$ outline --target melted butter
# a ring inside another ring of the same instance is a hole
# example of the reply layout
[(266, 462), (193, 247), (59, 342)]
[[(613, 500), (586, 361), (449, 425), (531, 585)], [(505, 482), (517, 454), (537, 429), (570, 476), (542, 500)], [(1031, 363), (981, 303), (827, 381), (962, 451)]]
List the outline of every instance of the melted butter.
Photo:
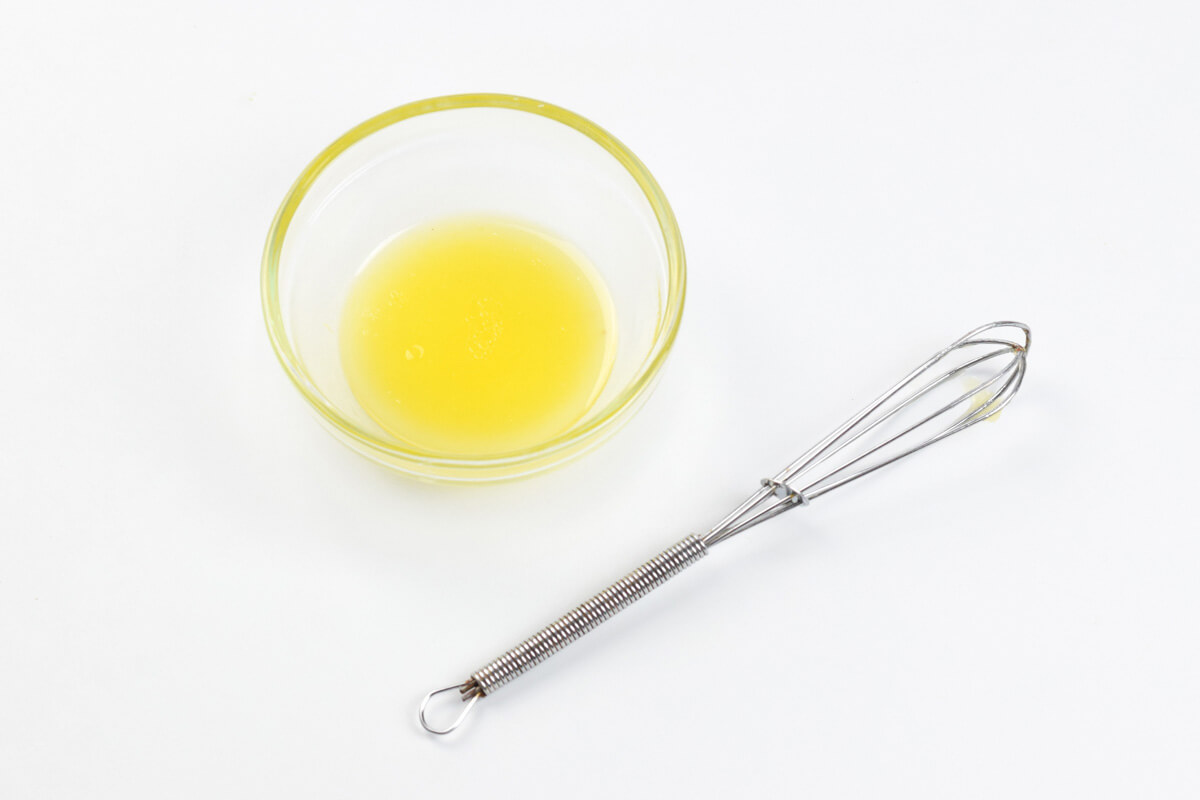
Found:
[[(970, 404), (964, 415), (964, 418), (969, 416), (992, 401), (994, 394), (986, 390), (975, 395), (971, 399)], [(975, 378), (966, 378), (964, 382), (965, 387), (968, 391), (978, 388), (983, 382)], [(996, 421), (1003, 412), (1001, 411), (989, 417), (984, 421), (991, 422)]]
[(346, 303), (339, 334), (342, 365), (352, 391), (366, 412), (391, 435), (425, 452), (458, 456), (489, 456), (534, 446), (569, 429), (594, 403), (610, 374), (616, 342), (611, 301), (603, 284), (586, 258), (568, 243), (513, 221), (487, 217), (462, 217), (410, 229), (385, 244), (369, 260), (355, 280)]

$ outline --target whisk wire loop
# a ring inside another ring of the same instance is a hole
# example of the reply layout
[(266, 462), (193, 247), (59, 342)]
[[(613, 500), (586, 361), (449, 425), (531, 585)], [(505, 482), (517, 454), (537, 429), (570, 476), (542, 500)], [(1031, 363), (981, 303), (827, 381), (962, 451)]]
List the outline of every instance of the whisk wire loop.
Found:
[[(763, 479), (761, 487), (705, 534), (704, 541), (710, 547), (797, 506), (790, 498), (803, 497), (804, 504), (998, 414), (1011, 400), (1023, 381), (1031, 339), (1029, 327), (1019, 322), (995, 322), (977, 328), (939, 351), (771, 478)], [(998, 359), (1004, 359), (989, 377), (940, 405), (933, 405), (935, 392), (955, 379)], [(872, 442), (869, 436), (883, 434), (888, 423), (921, 405), (926, 409), (919, 419)], [(961, 351), (976, 351), (981, 348), (987, 349), (941, 371), (934, 368)], [(1020, 341), (984, 333), (1006, 328), (1021, 332)], [(941, 419), (945, 426), (932, 432), (928, 426)], [(859, 451), (852, 447), (861, 442), (866, 446)], [(924, 439), (914, 435), (919, 431), (925, 432)]]

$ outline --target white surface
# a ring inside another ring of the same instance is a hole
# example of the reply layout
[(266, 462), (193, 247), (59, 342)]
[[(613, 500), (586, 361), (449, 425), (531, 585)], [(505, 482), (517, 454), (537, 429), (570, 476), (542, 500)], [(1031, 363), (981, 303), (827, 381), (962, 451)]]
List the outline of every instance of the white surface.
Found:
[[(774, 5), (542, 4), (24, 4), (7, 7), (1, 28), (0, 369), (0, 798), (795, 796), (884, 798), (1196, 797), (1200, 719), (1195, 482), (1200, 181), (1200, 20), (1194, 3), (909, 3)], [(675, 205), (689, 252), (690, 292), (682, 335), (660, 392), (622, 434), (584, 461), (536, 480), (486, 488), (435, 488), (395, 478), (343, 449), (321, 430), (272, 358), (258, 313), (258, 256), (276, 204), (307, 159), (353, 123), (413, 98), (467, 90), (511, 91), (557, 102), (609, 127), (649, 164)], [(457, 678), (683, 533), (700, 528), (909, 365), (971, 326), (1000, 316), (1029, 321), (1036, 333), (1027, 386), (1005, 418), (717, 550), (701, 566), (483, 704), (463, 736), (435, 740), (416, 729), (413, 706), (425, 691)]]

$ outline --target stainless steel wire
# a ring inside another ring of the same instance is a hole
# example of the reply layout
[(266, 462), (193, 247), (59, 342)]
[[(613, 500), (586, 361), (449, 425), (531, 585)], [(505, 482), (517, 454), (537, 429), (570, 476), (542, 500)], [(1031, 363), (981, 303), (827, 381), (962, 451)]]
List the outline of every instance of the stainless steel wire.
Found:
[(475, 672), (461, 690), (461, 695), (489, 694), (568, 645), (705, 556), (708, 547), (696, 536), (688, 536), (513, 648)]
[[(428, 693), (419, 707), (419, 722), (430, 733), (445, 734), (457, 728), (480, 700), (548, 658), (704, 557), (710, 548), (788, 510), (807, 505), (815, 499), (998, 414), (1011, 401), (1023, 381), (1031, 339), (1029, 327), (1019, 322), (995, 322), (976, 328), (935, 354), (773, 477), (762, 479), (760, 487), (703, 536), (688, 536), (456, 684)], [(427, 707), (434, 697), (455, 692), (466, 705), (451, 724), (437, 727), (427, 719)], [(965, 378), (983, 370), (985, 377), (964, 390), (953, 389), (954, 378)]]
[[(994, 322), (976, 328), (931, 357), (772, 478), (764, 479), (760, 488), (710, 530), (703, 539), (710, 547), (785, 511), (808, 502), (998, 414), (1011, 401), (1023, 381), (1031, 339), (1030, 327), (1018, 322)], [(912, 409), (921, 401), (934, 399), (934, 393), (955, 378), (995, 360), (990, 377), (945, 402), (938, 401), (932, 410), (893, 433), (885, 427)], [(960, 354), (967, 356), (961, 363), (955, 361), (939, 372), (935, 368)], [(1021, 342), (995, 334), (1006, 329), (1020, 334)], [(886, 430), (879, 441), (869, 438)]]

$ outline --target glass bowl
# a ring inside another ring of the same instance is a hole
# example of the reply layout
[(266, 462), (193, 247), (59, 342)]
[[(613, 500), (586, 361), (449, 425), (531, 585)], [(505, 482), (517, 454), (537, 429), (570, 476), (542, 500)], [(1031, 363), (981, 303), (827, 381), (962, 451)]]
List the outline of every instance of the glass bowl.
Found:
[[(510, 95), (473, 94), (434, 98), (401, 106), (357, 125), (320, 153), (303, 171), (284, 199), (267, 238), (261, 273), (261, 293), (267, 329), (276, 354), (294, 384), (337, 439), (374, 461), (410, 475), (457, 481), (478, 481), (518, 477), (546, 469), (595, 447), (632, 416), (651, 392), (678, 331), (685, 293), (685, 256), (674, 214), (654, 178), (632, 152), (596, 124), (554, 105)], [(608, 285), (617, 323), (617, 351), (609, 381), (593, 406), (565, 432), (527, 449), (483, 457), (449, 457), (418, 450), (386, 433), (357, 403), (341, 369), (337, 333), (343, 305), (356, 273), (380, 244), (406, 229), (431, 220), (464, 214), (485, 214), (526, 220), (572, 243), (585, 254)]]

